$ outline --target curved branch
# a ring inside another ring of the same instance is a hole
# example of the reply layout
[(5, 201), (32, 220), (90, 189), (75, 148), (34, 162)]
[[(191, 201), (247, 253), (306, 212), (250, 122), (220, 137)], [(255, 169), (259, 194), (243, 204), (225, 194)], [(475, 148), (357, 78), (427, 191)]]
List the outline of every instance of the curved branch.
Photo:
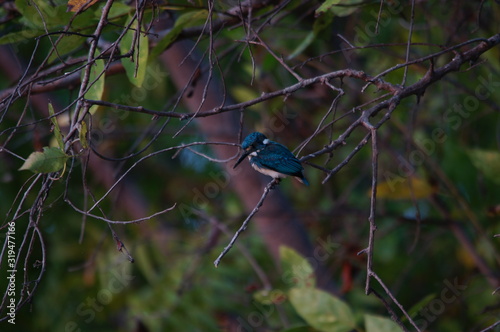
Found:
[(241, 233), (245, 231), (251, 218), (257, 213), (259, 209), (262, 205), (265, 199), (271, 190), (279, 183), (279, 179), (274, 179), (267, 184), (261, 197), (259, 201), (255, 207), (247, 217), (244, 221), (240, 227), (233, 236), (229, 243), (220, 254), (214, 262), (215, 267), (219, 267), (218, 266), (221, 260), (229, 251), (232, 247)]

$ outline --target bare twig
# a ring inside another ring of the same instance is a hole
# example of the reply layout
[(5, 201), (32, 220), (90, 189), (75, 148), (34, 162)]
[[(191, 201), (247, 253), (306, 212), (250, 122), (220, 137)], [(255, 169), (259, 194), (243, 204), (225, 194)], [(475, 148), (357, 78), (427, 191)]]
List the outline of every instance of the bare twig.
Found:
[(181, 146), (170, 147), (153, 152), (143, 157), (138, 160), (127, 169), (115, 182), (102, 197), (95, 202), (93, 206), (89, 208), (89, 210), (85, 213), (89, 213), (97, 207), (118, 185), (125, 177), (128, 173), (132, 171), (135, 167), (145, 160), (162, 153), (173, 150), (182, 149), (192, 146), (197, 145), (220, 145), (239, 146), (235, 143), (219, 142), (192, 142), (194, 143), (185, 144), (179, 145)]
[[(405, 63), (408, 63), (410, 58), (410, 48), (414, 25), (415, 7), (415, 0), (411, 0), (411, 9), (410, 26), (408, 34), (407, 46), (406, 50)], [(405, 85), (408, 72), (408, 66), (404, 66), (404, 72), (402, 81), (401, 85), (403, 86)]]
[(367, 249), (365, 249), (367, 256), (367, 275), (365, 287), (365, 293), (368, 295), (371, 288), (370, 283), (371, 278), (374, 274), (373, 269), (373, 254), (374, 246), (375, 234), (377, 227), (375, 223), (376, 203), (377, 186), (378, 166), (378, 156), (377, 133), (376, 128), (372, 126), (369, 122), (366, 122), (365, 125), (369, 129), (371, 134), (372, 150), (372, 178), (371, 189), (370, 202), (369, 227), (370, 227), (369, 234), (369, 240)]
[[(254, 270), (257, 275), (261, 281), (265, 290), (272, 290), (272, 283), (267, 275), (264, 270), (255, 259), (247, 248), (240, 243), (235, 243), (235, 245), (242, 254), (247, 260)], [(232, 236), (227, 226), (212, 216), (210, 216), (201, 211), (193, 211), (197, 214), (206, 219), (213, 225), (221, 231), (229, 238)]]
[(403, 331), (408, 332), (410, 331), (406, 328), (406, 327), (401, 321), (396, 313), (382, 295), (378, 293), (375, 289), (371, 288), (370, 293), (374, 294), (383, 304), (386, 309), (390, 314), (392, 319), (398, 324)]
[(239, 111), (247, 108), (253, 105), (281, 96), (286, 96), (311, 85), (319, 83), (323, 83), (335, 78), (351, 77), (359, 79), (366, 82), (371, 82), (380, 89), (395, 93), (400, 90), (399, 88), (382, 80), (373, 80), (372, 77), (361, 71), (349, 69), (344, 69), (307, 79), (301, 81), (286, 88), (268, 93), (264, 93), (260, 97), (244, 102), (226, 106), (222, 106), (205, 111), (199, 111), (192, 113), (166, 112), (162, 112), (145, 109), (144, 107), (134, 107), (101, 101), (91, 100), (85, 100), (88, 104), (105, 106), (128, 111), (167, 117), (179, 118), (183, 120), (194, 118), (205, 117), (229, 111)]
[(234, 235), (229, 243), (220, 254), (214, 262), (215, 267), (217, 267), (222, 259), (229, 251), (232, 247), (239, 236), (243, 231), (245, 231), (251, 218), (257, 213), (259, 209), (262, 205), (265, 199), (271, 190), (280, 182), (274, 179), (265, 187), (263, 194), (261, 198), (255, 207), (247, 217), (244, 221), (241, 226)]
[(83, 215), (104, 221), (110, 224), (129, 224), (138, 223), (149, 220), (157, 216), (161, 215), (174, 209), (176, 205), (176, 204), (166, 209), (157, 212), (145, 217), (132, 220), (125, 220), (121, 221), (117, 220), (112, 220), (108, 218), (103, 217), (81, 210), (68, 199), (64, 200), (76, 211)]
[[(371, 285), (371, 279), (373, 278), (381, 285), (385, 292), (398, 307), (405, 316), (418, 332), (420, 330), (413, 320), (403, 307), (397, 300), (379, 276), (375, 273), (373, 266), (373, 255), (375, 239), (375, 233), (377, 229), (377, 226), (375, 222), (377, 189), (378, 165), (378, 158), (377, 127), (364, 120), (363, 125), (370, 131), (372, 146), (372, 177), (370, 201), (370, 213), (368, 218), (369, 222), (369, 234), (368, 247), (357, 254), (366, 253), (367, 257), (367, 274), (365, 286), (365, 292), (368, 296), (373, 291), (373, 287)], [(401, 326), (403, 325), (398, 319), (394, 319)], [(395, 316), (391, 309), (391, 313), (393, 320)], [(386, 301), (382, 301), (385, 305)], [(378, 294), (377, 297), (381, 298)]]
[(411, 324), (416, 330), (418, 332), (422, 331), (419, 328), (416, 324), (411, 317), (404, 308), (397, 300), (382, 280), (376, 273), (372, 272), (371, 277), (372, 277), (381, 285), (385, 292), (398, 307)]
[[(99, 38), (106, 24), (108, 15), (114, 0), (107, 0), (107, 1), (102, 11), (101, 17), (94, 33), (95, 38), (91, 42), (90, 49), (88, 53), (87, 61), (78, 96), (78, 101), (75, 110), (71, 119), (70, 129), (66, 139), (70, 139), (73, 132), (77, 130), (77, 126), (86, 115), (89, 108), (85, 106), (84, 99), (85, 93), (88, 91), (91, 68), (94, 62), (94, 55), (97, 48)], [(81, 116), (80, 112), (83, 107), (85, 110)]]
[[(402, 68), (407, 67), (414, 64), (421, 63), (434, 58), (443, 54), (449, 53), (450, 51), (454, 51), (467, 45), (474, 43), (479, 43), (479, 45), (470, 50), (466, 52), (469, 57), (472, 53), (480, 52), (479, 54), (475, 54), (466, 61), (464, 62), (461, 61), (461, 57), (456, 57), (446, 66), (440, 68), (447, 68), (446, 72), (455, 71), (459, 69), (454, 69), (450, 68), (451, 65), (455, 66), (460, 61), (460, 65), (478, 57), (484, 51), (480, 51), (485, 46), (489, 47), (491, 44), (491, 47), (500, 43), (500, 35), (498, 34), (487, 39), (481, 38), (472, 39), (445, 49), (439, 52), (434, 53), (415, 60), (410, 61), (400, 64), (398, 64), (382, 72), (374, 77), (378, 79), (382, 77), (395, 70)], [(364, 92), (371, 83), (369, 83), (363, 87), (361, 91)], [(482, 43), (486, 43), (486, 45), (482, 44)]]
[(479, 332), (485, 332), (493, 330), (496, 326), (500, 325), (500, 320), (497, 321), (493, 324), (482, 330)]

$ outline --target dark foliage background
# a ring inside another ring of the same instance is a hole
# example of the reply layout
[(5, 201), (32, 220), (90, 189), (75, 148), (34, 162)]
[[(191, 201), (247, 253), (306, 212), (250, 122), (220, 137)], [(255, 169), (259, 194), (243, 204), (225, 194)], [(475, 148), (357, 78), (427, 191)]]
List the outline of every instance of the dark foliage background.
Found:
[[(68, 13), (66, 1), (3, 1), (0, 10), (0, 190), (1, 236), (0, 271), (2, 331), (388, 331), (499, 331), (498, 293), (500, 190), (500, 60), (500, 4), (496, 1), (298, 1), (126, 1), (71, 2), (75, 10)], [(289, 147), (304, 163), (310, 187), (287, 178), (265, 198), (263, 206), (216, 269), (212, 263), (261, 198), (269, 178), (262, 177), (246, 166), (232, 170), (242, 137), (255, 130)], [(34, 172), (26, 158), (44, 147), (52, 147), (43, 172)], [(9, 246), (14, 244), (15, 266), (14, 296), (9, 295)], [(16, 302), (15, 325), (8, 322), (10, 298)]]

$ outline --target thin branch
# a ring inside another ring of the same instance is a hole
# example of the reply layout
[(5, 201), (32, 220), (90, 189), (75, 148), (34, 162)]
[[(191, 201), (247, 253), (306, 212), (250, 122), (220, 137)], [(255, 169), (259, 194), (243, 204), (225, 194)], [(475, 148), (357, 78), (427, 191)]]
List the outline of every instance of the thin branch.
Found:
[(400, 326), (403, 331), (408, 332), (410, 331), (406, 328), (406, 327), (401, 321), (396, 313), (382, 295), (378, 293), (375, 289), (371, 288), (370, 293), (374, 294), (382, 303), (386, 309), (390, 314), (392, 319)]
[(254, 36), (258, 39), (258, 42), (255, 42), (247, 41), (247, 43), (251, 43), (262, 46), (268, 51), (268, 53), (272, 55), (281, 65), (283, 67), (293, 76), (300, 82), (304, 79), (286, 64), (282, 57), (280, 57), (274, 53), (268, 45), (262, 40), (258, 34), (254, 32)]
[(172, 210), (176, 207), (176, 203), (172, 206), (166, 209), (157, 212), (145, 217), (132, 220), (126, 220), (120, 221), (116, 220), (112, 220), (108, 218), (103, 217), (81, 210), (68, 199), (65, 199), (65, 202), (69, 204), (73, 209), (81, 214), (85, 215), (89, 217), (101, 220), (111, 224), (127, 224), (138, 223), (149, 220), (155, 217), (163, 214)]
[(500, 320), (498, 320), (498, 321), (484, 329), (479, 332), (485, 332), (493, 330), (496, 326), (500, 325)]
[(341, 170), (344, 166), (348, 164), (351, 159), (367, 144), (372, 134), (370, 131), (361, 141), (349, 154), (345, 159), (334, 168), (331, 170), (327, 171), (327, 175), (324, 180), (323, 178), (322, 184), (325, 184), (331, 177), (332, 176)]
[[(414, 26), (415, 6), (415, 0), (411, 0), (411, 9), (410, 26), (408, 34), (407, 46), (406, 50), (405, 63), (409, 63), (411, 42), (413, 31)], [(403, 86), (405, 85), (408, 72), (408, 66), (404, 66), (404, 72), (402, 81), (401, 85)]]
[[(459, 59), (460, 65), (478, 57), (485, 51), (481, 51), (485, 45), (481, 44), (486, 42), (488, 49), (500, 43), (500, 33), (487, 39), (483, 38), (478, 38), (472, 39), (467, 41), (453, 46), (439, 52), (434, 53), (412, 61), (408, 61), (404, 63), (396, 65), (378, 74), (374, 78), (378, 79), (382, 77), (395, 70), (409, 66), (415, 64), (424, 62), (432, 59), (436, 57), (450, 52), (472, 43), (480, 43), (479, 45), (470, 50), (464, 53), (472, 54), (471, 52), (475, 54), (473, 56), (469, 57), (467, 61), (461, 61), (460, 57), (457, 57), (452, 60), (453, 63), (456, 59)], [(371, 83), (369, 83), (363, 87), (361, 91), (364, 92)], [(456, 69), (452, 71), (459, 70)], [(442, 68), (446, 66), (440, 67)]]
[[(89, 51), (87, 57), (87, 61), (85, 65), (85, 68), (78, 95), (76, 107), (71, 120), (69, 132), (65, 139), (68, 140), (72, 137), (74, 131), (76, 131), (77, 126), (86, 115), (89, 109), (89, 108), (84, 101), (84, 97), (90, 86), (89, 83), (92, 66), (95, 60), (94, 55), (96, 51), (99, 39), (108, 19), (107, 17), (114, 1), (115, 0), (107, 0), (102, 10), (101, 16), (94, 33), (95, 38), (91, 42)], [(81, 114), (82, 107), (85, 111)], [(66, 145), (69, 149), (69, 144)]]
[(364, 123), (369, 129), (371, 134), (372, 150), (372, 177), (370, 202), (369, 227), (370, 227), (369, 234), (369, 241), (367, 249), (365, 249), (367, 256), (367, 275), (365, 287), (365, 293), (368, 295), (371, 287), (370, 282), (371, 278), (374, 274), (373, 269), (373, 255), (375, 235), (377, 228), (375, 221), (376, 207), (376, 203), (378, 167), (378, 155), (377, 132), (375, 127), (368, 122)]
[[(235, 243), (235, 245), (242, 254), (247, 260), (254, 270), (257, 275), (261, 281), (265, 290), (272, 290), (272, 283), (267, 275), (264, 270), (255, 259), (247, 248), (240, 243)], [(218, 229), (221, 231), (229, 238), (232, 236), (227, 226), (214, 217), (208, 215), (202, 211), (195, 210), (194, 213), (207, 220)]]
[(160, 150), (151, 153), (139, 159), (126, 170), (103, 195), (100, 199), (95, 202), (94, 205), (86, 212), (88, 213), (93, 210), (113, 191), (129, 172), (130, 172), (139, 164), (145, 160), (152, 157), (168, 151), (184, 148), (191, 146), (198, 145), (208, 145), (210, 144), (215, 145), (219, 145), (240, 146), (236, 143), (218, 142), (192, 142), (194, 143), (185, 144), (178, 146), (170, 147)]
[(84, 99), (86, 102), (93, 105), (99, 105), (133, 112), (144, 113), (159, 116), (178, 118), (184, 120), (196, 117), (205, 117), (229, 111), (238, 111), (259, 103), (281, 96), (286, 96), (306, 87), (319, 83), (323, 83), (335, 78), (340, 78), (347, 77), (356, 78), (366, 82), (371, 82), (380, 89), (395, 93), (399, 91), (399, 88), (389, 83), (379, 79), (374, 80), (371, 76), (361, 71), (350, 69), (344, 69), (317, 76), (312, 78), (306, 79), (283, 89), (263, 94), (259, 97), (248, 101), (226, 106), (214, 108), (210, 110), (191, 113), (165, 112), (161, 112), (147, 109), (141, 106), (135, 107), (102, 101)]
[(382, 280), (377, 274), (373, 272), (371, 276), (372, 277), (381, 285), (385, 292), (398, 307), (400, 310), (412, 325), (416, 330), (417, 332), (421, 332), (420, 328), (418, 327), (411, 317), (397, 300)]
[[(365, 292), (368, 296), (373, 289), (371, 285), (371, 278), (374, 278), (381, 285), (385, 292), (398, 307), (405, 316), (418, 332), (420, 332), (419, 328), (412, 319), (401, 304), (397, 300), (379, 276), (375, 272), (373, 268), (373, 256), (375, 237), (375, 233), (377, 229), (377, 226), (375, 222), (377, 189), (378, 179), (378, 157), (377, 128), (381, 123), (374, 126), (365, 119), (362, 124), (371, 132), (372, 152), (372, 177), (370, 201), (369, 228), (369, 234), (368, 247), (358, 253), (358, 255), (365, 252), (367, 255), (367, 274), (365, 288)], [(399, 320), (395, 320), (400, 324)]]
[[(378, 34), (379, 30), (379, 25), (382, 11), (384, 0), (380, 0), (380, 4), (379, 9), (377, 16), (377, 20), (375, 30), (375, 34)], [(344, 41), (346, 41), (345, 38)]]
[(267, 184), (261, 197), (259, 201), (255, 207), (247, 217), (244, 221), (241, 226), (233, 236), (229, 243), (220, 254), (214, 262), (215, 267), (218, 267), (222, 258), (227, 254), (234, 244), (241, 233), (245, 231), (251, 218), (257, 213), (259, 209), (262, 205), (265, 199), (269, 193), (280, 181), (274, 179), (269, 183)]
[(345, 95), (344, 89), (337, 88), (327, 81), (323, 83), (333, 90), (338, 92), (338, 93), (333, 100), (328, 110), (324, 115), (316, 127), (316, 129), (298, 148), (297, 154), (299, 154), (306, 145), (327, 126), (323, 126), (323, 124), (331, 113), (333, 112), (333, 120), (335, 120), (335, 116), (337, 109), (337, 107), (341, 97)]
[[(233, 160), (238, 157), (239, 152), (236, 152), (236, 154), (229, 158), (225, 159), (219, 159), (213, 158), (201, 152), (200, 152), (188, 147), (189, 148), (185, 148), (195, 154), (205, 158), (206, 159), (212, 162), (221, 163), (225, 163), (230, 161)], [(178, 150), (181, 151), (182, 148)]]

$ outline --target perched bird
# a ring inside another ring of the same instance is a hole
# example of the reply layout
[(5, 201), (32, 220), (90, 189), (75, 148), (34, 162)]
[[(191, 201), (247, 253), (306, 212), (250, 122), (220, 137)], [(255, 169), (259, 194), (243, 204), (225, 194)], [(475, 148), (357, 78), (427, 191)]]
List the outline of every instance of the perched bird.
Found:
[(283, 145), (268, 139), (261, 132), (255, 132), (248, 135), (244, 140), (242, 144), (243, 152), (233, 168), (236, 168), (244, 158), (248, 156), (251, 166), (260, 173), (273, 177), (277, 181), (287, 176), (292, 176), (305, 185), (309, 184), (303, 173), (303, 168), (300, 161)]

